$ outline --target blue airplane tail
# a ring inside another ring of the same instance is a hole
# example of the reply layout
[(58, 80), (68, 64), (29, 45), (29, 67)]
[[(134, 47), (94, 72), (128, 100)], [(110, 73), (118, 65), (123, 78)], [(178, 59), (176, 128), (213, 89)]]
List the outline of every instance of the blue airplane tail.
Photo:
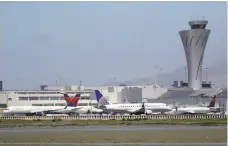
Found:
[(97, 101), (100, 105), (109, 105), (110, 104), (105, 97), (101, 94), (99, 90), (95, 90), (95, 93)]

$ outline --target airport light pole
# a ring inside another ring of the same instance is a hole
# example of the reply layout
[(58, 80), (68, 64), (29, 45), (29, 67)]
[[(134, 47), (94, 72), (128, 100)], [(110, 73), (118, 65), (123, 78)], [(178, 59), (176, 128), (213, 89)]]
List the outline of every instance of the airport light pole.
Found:
[(117, 80), (115, 76), (114, 78), (113, 76), (114, 84), (117, 84)]
[(61, 77), (59, 76), (56, 80), (56, 84), (57, 86), (61, 84), (60, 83)]
[(158, 73), (157, 69), (158, 71), (158, 66), (155, 66), (156, 70), (155, 81), (156, 86), (158, 83)]
[(185, 82), (187, 82), (187, 70), (186, 65), (184, 69), (185, 75)]
[(163, 69), (164, 68), (162, 68), (158, 66), (154, 67), (156, 68), (156, 78), (155, 82), (158, 86), (159, 82), (159, 76)]
[(158, 66), (156, 66), (156, 73), (157, 71), (156, 76), (156, 84), (159, 85), (159, 76), (161, 73), (163, 69), (164, 68), (162, 68)]
[(202, 81), (206, 81), (205, 78), (205, 69), (203, 67), (201, 73), (202, 71)]
[(79, 91), (81, 91), (82, 81), (80, 79), (79, 87)]
[(161, 75), (163, 70), (164, 69), (160, 67), (159, 71), (159, 75)]
[(206, 82), (208, 82), (208, 68), (206, 68)]

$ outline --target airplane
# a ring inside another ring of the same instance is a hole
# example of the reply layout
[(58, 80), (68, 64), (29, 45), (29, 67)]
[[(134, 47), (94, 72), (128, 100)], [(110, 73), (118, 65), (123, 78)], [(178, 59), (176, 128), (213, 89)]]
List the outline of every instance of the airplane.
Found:
[(72, 98), (70, 97), (65, 93), (63, 94), (64, 96), (64, 98), (67, 104), (66, 105), (63, 109), (59, 109), (51, 111), (49, 111), (50, 113), (59, 114), (69, 114), (69, 115), (73, 113), (76, 113), (76, 111), (83, 107), (79, 107), (78, 105), (78, 103), (80, 96), (80, 94), (77, 94), (73, 97)]
[(117, 104), (113, 104), (107, 101), (107, 99), (103, 96), (99, 90), (95, 90), (95, 92), (96, 98), (100, 106), (100, 108), (104, 110), (104, 112), (113, 113), (111, 114), (121, 113), (119, 114), (127, 113), (131, 115), (137, 115), (147, 114), (159, 113), (157, 112), (164, 114), (162, 113), (172, 111), (172, 108), (166, 104), (164, 103), (133, 103)]
[(45, 115), (49, 113), (60, 114), (77, 114), (96, 113), (101, 113), (103, 110), (96, 108), (95, 108), (92, 106), (78, 106), (78, 102), (80, 97), (80, 94), (76, 94), (73, 98), (69, 97), (67, 94), (63, 94), (64, 96), (64, 98), (67, 104), (66, 106), (12, 106), (3, 110), (3, 114), (11, 115), (18, 114), (24, 114), (27, 116), (34, 116), (34, 115), (38, 116)]
[(76, 107), (72, 109), (73, 108), (70, 108), (70, 113), (73, 114), (73, 113), (78, 114), (90, 114), (88, 113), (95, 114), (100, 114), (104, 111), (102, 109), (96, 108), (93, 106), (78, 106), (79, 97), (77, 101), (77, 99), (73, 99), (73, 103), (72, 100), (67, 94), (64, 94), (65, 99), (67, 102), (67, 106), (64, 108), (67, 109), (68, 107)]
[(218, 111), (221, 109), (219, 108), (215, 108), (216, 96), (216, 94), (212, 99), (209, 105), (208, 106), (192, 107), (175, 107), (175, 109), (174, 109), (169, 113), (172, 114), (194, 114), (192, 115), (197, 114), (206, 114), (214, 111)]
[[(71, 98), (67, 95), (64, 95), (65, 99), (67, 103), (67, 106), (17, 106), (13, 106), (6, 108), (3, 110), (3, 114), (11, 115), (18, 114), (25, 114), (27, 116), (32, 116), (36, 115), (37, 116), (42, 115), (46, 115), (48, 113), (67, 113), (72, 112), (70, 111), (79, 107), (76, 107), (80, 96), (80, 94), (76, 94), (73, 98)], [(70, 107), (67, 107), (69, 106), (70, 104)]]

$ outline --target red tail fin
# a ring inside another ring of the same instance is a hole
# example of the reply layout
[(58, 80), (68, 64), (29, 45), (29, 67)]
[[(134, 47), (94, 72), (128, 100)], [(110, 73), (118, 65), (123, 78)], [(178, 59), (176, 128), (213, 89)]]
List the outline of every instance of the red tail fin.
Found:
[(67, 106), (65, 108), (68, 106), (75, 107), (78, 105), (79, 97), (80, 99), (80, 94), (76, 94), (73, 98), (68, 97), (70, 96), (66, 97), (65, 98), (65, 93), (64, 95), (65, 99), (67, 103)]
[(216, 94), (212, 99), (209, 105), (207, 106), (210, 107), (215, 107), (216, 98)]

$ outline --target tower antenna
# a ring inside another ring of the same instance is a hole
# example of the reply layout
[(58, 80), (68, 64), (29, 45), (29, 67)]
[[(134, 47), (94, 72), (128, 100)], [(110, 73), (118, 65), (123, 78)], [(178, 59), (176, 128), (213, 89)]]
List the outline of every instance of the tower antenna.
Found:
[(204, 15), (202, 18), (202, 20), (206, 20)]

